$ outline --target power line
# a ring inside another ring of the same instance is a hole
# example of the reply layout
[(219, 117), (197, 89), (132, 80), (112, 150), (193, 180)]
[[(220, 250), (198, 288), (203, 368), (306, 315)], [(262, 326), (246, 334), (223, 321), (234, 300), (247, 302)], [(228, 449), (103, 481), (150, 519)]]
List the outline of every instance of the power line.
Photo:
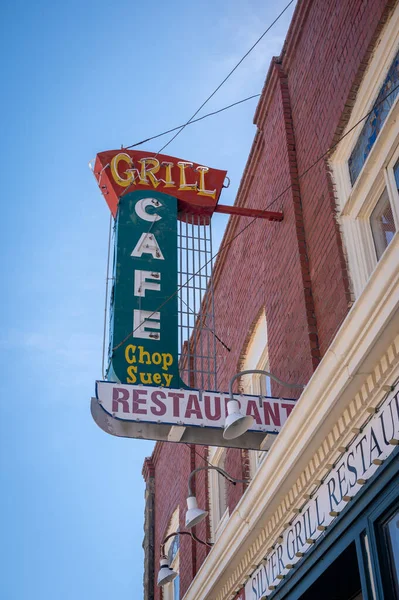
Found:
[(276, 18), (268, 27), (264, 32), (239, 61), (210, 95), (207, 98), (201, 105), (194, 113), (190, 119), (183, 125), (179, 129), (165, 145), (159, 150), (155, 156), (159, 154), (184, 130), (187, 125), (191, 123), (196, 116), (202, 109), (218, 91), (231, 76), (253, 50), (281, 17), (295, 0), (291, 0)]
[[(322, 160), (345, 138), (359, 125), (368, 118), (379, 105), (380, 105), (399, 88), (399, 84), (391, 89), (389, 93), (373, 105), (372, 109), (360, 119), (342, 136), (335, 142), (305, 170), (295, 178), (294, 182), (288, 186), (262, 210), (265, 212), (301, 179)], [(165, 304), (169, 302), (183, 288), (209, 264), (224, 250), (228, 247), (258, 219), (253, 218), (227, 242), (195, 273), (187, 279), (185, 283), (177, 287), (176, 291), (163, 301), (159, 306), (148, 318), (161, 310)], [(112, 352), (116, 350), (125, 343), (125, 342), (133, 333), (146, 322), (144, 320), (116, 346), (112, 348)]]
[(213, 116), (245, 102), (255, 98), (260, 97), (261, 94), (258, 93), (226, 106), (222, 108), (206, 114), (196, 119), (192, 120), (184, 125), (180, 125), (148, 138), (129, 146), (123, 147), (121, 149), (131, 149), (158, 138), (175, 131), (185, 126), (193, 124), (211, 116)]

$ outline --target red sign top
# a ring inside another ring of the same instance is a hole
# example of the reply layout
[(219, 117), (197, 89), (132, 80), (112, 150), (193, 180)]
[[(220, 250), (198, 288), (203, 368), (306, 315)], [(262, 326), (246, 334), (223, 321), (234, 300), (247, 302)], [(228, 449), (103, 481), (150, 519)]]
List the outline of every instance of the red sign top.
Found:
[(116, 216), (119, 200), (124, 195), (135, 190), (149, 190), (153, 189), (178, 198), (178, 209), (180, 214), (189, 213), (196, 215), (206, 215), (210, 217), (216, 208), (226, 175), (226, 171), (212, 169), (195, 163), (164, 155), (151, 156), (147, 151), (121, 150), (105, 151), (97, 154), (94, 169), (94, 173), (101, 191), (104, 196), (113, 216)]

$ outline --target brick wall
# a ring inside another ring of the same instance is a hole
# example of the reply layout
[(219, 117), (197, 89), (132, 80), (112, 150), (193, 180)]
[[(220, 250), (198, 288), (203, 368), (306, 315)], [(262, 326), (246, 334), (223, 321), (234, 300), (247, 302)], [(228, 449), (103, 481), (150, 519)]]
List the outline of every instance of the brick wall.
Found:
[(144, 563), (143, 586), (144, 589), (143, 600), (153, 600), (154, 596), (154, 587), (155, 583), (154, 578), (155, 569), (156, 567), (154, 563), (155, 558), (154, 545), (155, 523), (154, 513), (155, 503), (155, 471), (151, 458), (146, 458), (143, 467), (142, 473), (146, 483), (145, 492), (144, 530), (144, 537), (142, 546), (144, 551)]
[[(326, 157), (302, 177), (302, 175), (338, 138), (348, 120), (360, 82), (377, 38), (395, 2), (383, 0), (299, 0), (281, 57), (272, 60), (255, 117), (257, 132), (236, 200), (236, 205), (260, 209), (284, 210), (284, 220), (280, 224), (258, 219), (236, 238), (237, 233), (249, 224), (250, 218), (230, 218), (222, 244), (229, 245), (219, 255), (214, 273), (216, 332), (231, 351), (217, 343), (217, 389), (227, 390), (230, 378), (240, 369), (251, 330), (262, 308), (266, 310), (270, 370), (286, 382), (306, 384), (331, 343), (351, 305), (350, 284), (335, 213), (335, 200)], [(164, 443), (157, 445), (153, 458), (155, 469), (155, 552), (178, 503), (181, 507), (181, 528), (184, 520), (187, 481), (190, 471), (204, 462), (196, 452), (206, 456), (206, 448)], [(181, 598), (206, 555), (204, 548), (182, 536), (180, 554)], [(248, 475), (248, 456), (246, 452), (229, 449), (226, 455), (225, 469), (240, 480)], [(245, 486), (227, 484), (228, 505), (231, 511), (244, 493)], [(200, 506), (207, 506), (206, 476), (202, 473), (197, 477), (196, 488)], [(272, 383), (273, 394), (294, 396), (293, 392)], [(197, 533), (202, 539), (209, 535), (208, 524), (201, 524)], [(161, 598), (156, 588), (155, 599)]]
[[(157, 442), (151, 458), (155, 483), (154, 520), (154, 543), (155, 563), (154, 576), (156, 581), (159, 567), (160, 546), (168, 531), (171, 517), (178, 506), (180, 510), (180, 531), (185, 530), (184, 521), (185, 517), (189, 475), (195, 468), (206, 465), (207, 447), (196, 447), (192, 445)], [(180, 548), (179, 552), (180, 568), (180, 587), (182, 597), (206, 556), (208, 549), (197, 543), (188, 536), (180, 536)], [(200, 507), (208, 508), (208, 493), (205, 473), (201, 472), (194, 477), (193, 486)], [(209, 540), (209, 522), (205, 521), (194, 528), (194, 532), (201, 540)], [(155, 585), (153, 600), (161, 600), (162, 596), (161, 588)]]
[[(304, 7), (299, 13), (302, 19), (299, 33), (292, 27), (287, 39), (287, 51), (281, 62), (288, 77), (288, 85), (292, 103), (292, 111), (296, 143), (296, 151), (299, 173), (303, 172), (336, 141), (349, 117), (364, 71), (367, 66), (374, 43), (395, 2), (383, 0), (353, 0), (345, 2), (334, 0), (316, 0), (299, 3)], [(325, 353), (347, 313), (351, 299), (348, 279), (339, 230), (335, 218), (335, 200), (326, 162), (322, 162), (300, 180), (300, 189), (303, 200), (303, 215), (320, 349), (321, 355)]]

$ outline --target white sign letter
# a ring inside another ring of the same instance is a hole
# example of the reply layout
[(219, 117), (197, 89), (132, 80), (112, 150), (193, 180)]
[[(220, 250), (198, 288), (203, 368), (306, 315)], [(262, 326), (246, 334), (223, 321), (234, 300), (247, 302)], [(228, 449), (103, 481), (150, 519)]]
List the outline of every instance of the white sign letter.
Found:
[(143, 233), (131, 254), (131, 256), (136, 257), (140, 257), (144, 254), (150, 254), (156, 259), (164, 260), (164, 257), (162, 253), (158, 243), (154, 235), (147, 233)]
[[(136, 296), (145, 297), (145, 291), (148, 290), (160, 291), (161, 287), (160, 283), (161, 275), (159, 272), (155, 272), (140, 270), (135, 270), (134, 281), (134, 295)], [(155, 280), (159, 282), (147, 281), (146, 281), (146, 279)]]
[(138, 201), (135, 206), (135, 210), (138, 216), (142, 219), (146, 221), (153, 222), (160, 220), (162, 217), (154, 213), (153, 214), (147, 213), (146, 209), (149, 205), (156, 208), (162, 206), (160, 202), (154, 198), (145, 198)]
[(133, 327), (134, 332), (132, 337), (138, 338), (160, 340), (160, 333), (145, 330), (146, 326), (152, 329), (160, 329), (160, 312), (154, 312), (142, 310), (134, 310)]

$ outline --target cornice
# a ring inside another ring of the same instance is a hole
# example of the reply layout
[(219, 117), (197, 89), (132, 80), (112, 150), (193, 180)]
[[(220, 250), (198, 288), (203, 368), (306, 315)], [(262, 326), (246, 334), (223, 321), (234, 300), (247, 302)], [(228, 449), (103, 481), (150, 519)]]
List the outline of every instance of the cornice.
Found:
[(295, 54), (297, 46), (304, 31), (304, 23), (305, 23), (314, 0), (298, 0), (286, 37), (282, 52), (280, 56), (285, 71), (288, 72), (291, 65), (292, 58)]
[(145, 481), (146, 483), (151, 478), (153, 478), (155, 473), (154, 466), (153, 462), (151, 457), (145, 457), (144, 462), (142, 470), (142, 474)]
[(260, 129), (262, 129), (270, 102), (274, 92), (277, 79), (272, 77), (275, 73), (277, 65), (281, 64), (281, 54), (280, 57), (273, 57), (270, 64), (258, 104), (254, 116), (254, 124)]

